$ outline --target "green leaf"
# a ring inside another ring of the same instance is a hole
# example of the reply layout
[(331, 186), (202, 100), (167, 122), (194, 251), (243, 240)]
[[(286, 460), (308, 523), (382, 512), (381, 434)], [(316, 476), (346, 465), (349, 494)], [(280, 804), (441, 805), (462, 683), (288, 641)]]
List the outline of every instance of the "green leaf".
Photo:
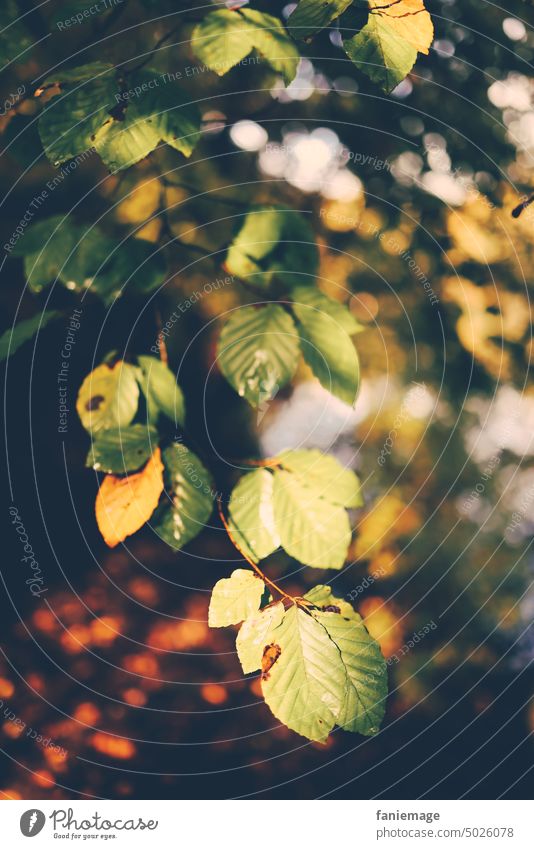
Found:
[(363, 506), (359, 479), (352, 470), (344, 468), (332, 455), (324, 454), (317, 450), (290, 450), (282, 453), (277, 458), (284, 469), (294, 473), (301, 485), (313, 488), (314, 492), (331, 503), (349, 508), (354, 508)]
[(313, 489), (302, 484), (296, 476), (286, 471), (276, 470), (274, 474), (274, 508), (275, 522), (283, 547), (290, 555), (304, 564), (318, 568), (340, 569), (344, 564), (351, 538), (351, 530), (347, 514), (344, 509), (325, 500)]
[(175, 375), (161, 360), (150, 356), (138, 356), (138, 361), (142, 374), (141, 388), (146, 398), (148, 419), (151, 422), (156, 423), (161, 413), (171, 421), (182, 426), (185, 422), (185, 403), (182, 391), (176, 381)]
[(47, 311), (36, 315), (29, 319), (24, 320), (20, 322), (15, 326), (4, 332), (0, 337), (0, 363), (14, 354), (23, 344), (31, 339), (47, 325), (51, 321), (58, 317), (60, 313), (56, 311)]
[(325, 27), (342, 14), (351, 4), (353, 0), (299, 0), (298, 6), (288, 18), (288, 29), (293, 37), (301, 40), (306, 39)]
[(242, 226), (233, 241), (228, 252), (225, 265), (230, 273), (244, 280), (248, 280), (256, 286), (267, 289), (276, 276), (285, 286), (300, 286), (316, 274), (318, 267), (318, 252), (313, 232), (307, 222), (299, 212), (270, 207), (261, 208), (248, 213)]
[(298, 321), (302, 351), (306, 361), (323, 387), (349, 405), (354, 404), (359, 388), (359, 360), (351, 338), (338, 321), (328, 313), (301, 301), (292, 303), (293, 311)]
[(50, 78), (44, 83), (57, 82), (61, 88), (60, 94), (52, 98), (45, 108), (39, 119), (39, 132), (46, 155), (55, 166), (84, 152), (93, 146), (94, 135), (108, 117), (109, 110), (118, 104), (115, 96), (118, 91), (115, 69), (110, 65), (102, 63), (95, 63), (58, 73), (55, 78)]
[(99, 432), (93, 442), (86, 459), (86, 465), (96, 470), (110, 474), (123, 474), (136, 471), (148, 461), (158, 444), (158, 435), (156, 429), (142, 424), (135, 424), (121, 428), (112, 428)]
[(338, 324), (341, 329), (351, 336), (364, 330), (364, 326), (360, 324), (352, 314), (347, 306), (329, 297), (316, 287), (297, 286), (292, 290), (291, 295), (293, 302), (315, 309), (328, 315)]
[(417, 49), (399, 35), (389, 23), (384, 15), (370, 14), (368, 22), (359, 33), (343, 42), (345, 51), (354, 64), (373, 81), (379, 84), (385, 93), (392, 91), (407, 75), (413, 67), (417, 58)]
[(281, 74), (288, 85), (295, 76), (299, 59), (299, 54), (279, 19), (269, 14), (248, 8), (236, 10), (223, 9), (208, 13), (194, 29), (191, 38), (191, 46), (194, 52), (201, 61), (220, 76), (225, 74), (254, 50), (260, 53), (272, 68)]
[(387, 694), (387, 667), (379, 646), (372, 638), (358, 614), (354, 613), (348, 618), (333, 612), (312, 611), (313, 618), (323, 626), (340, 653), (345, 673), (345, 681), (344, 694), (340, 708), (335, 714), (337, 724), (348, 731), (369, 735), (376, 734), (384, 717)]
[(273, 475), (265, 469), (259, 469), (243, 476), (233, 490), (229, 503), (229, 514), (230, 526), (237, 541), (245, 553), (255, 562), (268, 556), (280, 546), (280, 539), (274, 523), (273, 492)]
[(268, 634), (281, 623), (284, 616), (284, 607), (282, 601), (262, 610), (258, 613), (251, 616), (244, 621), (239, 631), (236, 641), (236, 649), (244, 674), (256, 671), (261, 668), (264, 651), (268, 641)]
[(222, 372), (234, 389), (254, 407), (272, 398), (278, 390), (290, 381), (296, 369), (299, 355), (299, 337), (294, 323), (290, 315), (280, 305), (271, 304), (261, 307), (247, 306), (236, 310), (224, 326), (218, 343), (218, 361)]
[(196, 455), (184, 445), (176, 442), (163, 451), (163, 461), (165, 469), (165, 490), (166, 502), (158, 510), (153, 527), (160, 537), (175, 549), (181, 548), (200, 533), (210, 516), (213, 505), (213, 488), (210, 475)]
[(268, 640), (273, 650), (270, 657), (276, 658), (270, 667), (264, 670), (262, 677), (262, 689), (265, 700), (276, 718), (293, 730), (311, 740), (324, 742), (334, 725), (344, 699), (346, 675), (339, 652), (321, 623), (294, 605), (288, 609), (280, 625), (269, 632)]
[(76, 408), (82, 424), (87, 431), (91, 434), (110, 428), (118, 427), (123, 428), (130, 424), (137, 410), (139, 394), (135, 367), (119, 360), (113, 367), (103, 363), (86, 376), (80, 388), (77, 399)]
[(23, 62), (29, 59), (27, 52), (32, 46), (33, 40), (25, 25), (25, 19), (21, 17), (21, 12), (15, 0), (2, 0), (0, 7), (0, 65), (4, 66), (13, 61)]
[(164, 141), (186, 156), (191, 154), (200, 136), (200, 113), (196, 106), (188, 102), (184, 93), (157, 70), (148, 70), (134, 74), (127, 84), (131, 87), (122, 93), (117, 116), (110, 116), (95, 134), (93, 145), (111, 172), (124, 169), (143, 159)]
[(210, 602), (208, 620), (210, 627), (222, 627), (241, 622), (257, 611), (265, 588), (264, 582), (250, 570), (238, 569), (232, 573), (231, 578), (219, 580), (214, 587)]

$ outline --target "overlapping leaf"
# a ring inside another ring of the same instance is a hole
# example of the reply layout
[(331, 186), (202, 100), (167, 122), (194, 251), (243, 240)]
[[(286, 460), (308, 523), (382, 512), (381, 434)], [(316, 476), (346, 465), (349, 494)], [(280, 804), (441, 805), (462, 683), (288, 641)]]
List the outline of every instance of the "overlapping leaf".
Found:
[(210, 602), (208, 620), (210, 627), (222, 627), (241, 622), (246, 619), (252, 614), (259, 610), (261, 599), (265, 590), (265, 583), (250, 570), (238, 569), (232, 573), (231, 578), (219, 580), (213, 589)]
[(378, 0), (369, 0), (370, 13), (366, 25), (354, 35), (344, 39), (344, 49), (351, 60), (387, 93), (397, 86), (411, 70), (417, 58), (417, 51), (428, 53), (433, 37), (433, 25), (429, 14), (425, 8), (423, 0), (397, 0), (391, 3), (383, 3)]
[(234, 389), (254, 407), (269, 399), (292, 378), (297, 365), (299, 353), (299, 342), (298, 333), (291, 317), (280, 305), (270, 304), (260, 307), (247, 306), (235, 311), (223, 327), (218, 346), (218, 360), (221, 370)]
[(269, 14), (248, 8), (233, 9), (222, 9), (208, 13), (193, 31), (191, 41), (192, 50), (204, 64), (219, 75), (223, 75), (244, 59), (254, 50), (258, 52), (272, 68), (281, 74), (287, 85), (294, 79), (299, 59), (299, 54), (279, 19)]
[(273, 475), (265, 469), (259, 469), (242, 477), (232, 492), (229, 504), (229, 522), (233, 533), (242, 550), (255, 562), (268, 556), (280, 546), (280, 538), (275, 526), (273, 500)]
[(120, 360), (112, 366), (105, 364), (100, 365), (85, 377), (79, 391), (76, 404), (77, 412), (84, 428), (91, 434), (110, 428), (119, 427), (125, 427), (130, 424), (137, 410), (139, 397), (139, 389), (136, 378), (136, 371), (134, 367)]
[(8, 356), (12, 356), (23, 344), (31, 339), (38, 333), (45, 328), (48, 323), (58, 317), (60, 313), (56, 311), (46, 311), (29, 319), (23, 320), (0, 336), (0, 362), (4, 361)]
[(116, 70), (113, 66), (98, 62), (72, 69), (62, 70), (44, 82), (45, 88), (54, 82), (60, 91), (46, 105), (39, 121), (39, 133), (48, 158), (57, 165), (94, 147), (112, 172), (131, 166), (151, 153), (161, 142), (165, 142), (186, 156), (190, 155), (200, 136), (200, 114), (196, 106), (190, 103), (186, 95), (166, 76), (155, 70), (146, 69), (129, 75), (125, 83), (119, 81)]
[(276, 718), (293, 730), (309, 739), (324, 742), (336, 724), (348, 731), (371, 735), (377, 732), (384, 717), (387, 688), (386, 664), (378, 645), (370, 636), (361, 618), (347, 602), (334, 596), (329, 586), (318, 585), (304, 596), (310, 606), (303, 609), (293, 602), (286, 611), (282, 602), (269, 605), (259, 612), (254, 612), (243, 622), (236, 641), (237, 651), (244, 673), (262, 670), (262, 689), (265, 700)]

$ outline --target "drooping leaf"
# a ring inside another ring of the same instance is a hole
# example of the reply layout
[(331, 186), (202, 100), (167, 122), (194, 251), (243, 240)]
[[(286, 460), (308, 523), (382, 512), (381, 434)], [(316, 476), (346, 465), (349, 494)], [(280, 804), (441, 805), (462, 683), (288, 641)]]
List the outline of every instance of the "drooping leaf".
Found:
[(299, 54), (279, 19), (269, 14), (248, 8), (234, 9), (222, 9), (208, 13), (194, 29), (191, 38), (191, 45), (194, 52), (203, 63), (219, 75), (223, 75), (240, 62), (254, 50), (261, 54), (270, 66), (282, 75), (287, 85), (294, 79), (299, 59)]
[(199, 534), (209, 518), (213, 507), (213, 487), (210, 475), (196, 455), (181, 443), (174, 443), (163, 451), (163, 460), (165, 468), (165, 499), (154, 520), (154, 528), (158, 535), (174, 548), (179, 549)]
[(376, 734), (384, 717), (387, 692), (387, 667), (377, 642), (372, 639), (361, 618), (355, 613), (347, 618), (333, 611), (312, 611), (313, 618), (321, 624), (339, 650), (345, 673), (344, 695), (339, 711), (335, 713), (337, 724), (348, 731), (369, 735)]
[(23, 344), (31, 339), (39, 332), (45, 328), (48, 323), (58, 317), (60, 313), (56, 311), (48, 311), (36, 315), (29, 319), (24, 320), (20, 322), (14, 327), (4, 332), (0, 337), (0, 362), (13, 355)]
[(289, 472), (277, 469), (274, 474), (273, 502), (276, 528), (280, 536), (282, 546), (290, 555), (304, 564), (318, 568), (340, 569), (344, 564), (351, 538), (351, 531), (347, 513), (344, 508), (333, 504), (323, 499), (313, 488), (303, 485), (297, 477)]
[(342, 14), (351, 4), (353, 0), (299, 0), (297, 7), (288, 18), (288, 29), (294, 38), (303, 40), (308, 38), (325, 27)]
[(276, 649), (271, 656), (276, 659), (267, 668), (263, 667), (262, 690), (265, 700), (275, 717), (293, 730), (311, 740), (324, 742), (335, 724), (339, 706), (343, 703), (345, 688), (345, 673), (339, 652), (323, 626), (314, 618), (294, 605), (287, 610), (281, 624), (268, 633), (268, 644)]
[(375, 14), (370, 14), (368, 22), (356, 35), (344, 40), (343, 44), (345, 51), (354, 64), (373, 81), (379, 84), (386, 93), (390, 92), (404, 79), (414, 66), (417, 56), (417, 49), (400, 35), (383, 15)]
[(218, 346), (218, 361), (222, 372), (234, 389), (254, 407), (269, 399), (292, 378), (297, 365), (299, 353), (299, 336), (291, 316), (281, 306), (274, 304), (259, 307), (247, 306), (235, 311), (223, 327)]
[(250, 570), (238, 569), (232, 573), (231, 578), (218, 580), (213, 589), (209, 607), (208, 623), (210, 627), (223, 627), (243, 621), (258, 610), (265, 587), (264, 582)]
[(0, 69), (11, 61), (23, 62), (28, 60), (28, 52), (32, 45), (33, 40), (25, 25), (25, 21), (18, 6), (16, 0), (2, 0), (0, 7)]
[(298, 322), (298, 326), (301, 337), (301, 348), (306, 361), (323, 387), (349, 405), (354, 404), (359, 388), (360, 377), (358, 356), (350, 337), (337, 320), (331, 314), (306, 303), (302, 300), (293, 302), (292, 308)]
[(150, 518), (156, 507), (163, 489), (163, 467), (161, 460), (160, 448), (156, 448), (153, 455), (141, 471), (124, 477), (109, 475), (104, 478), (96, 498), (95, 511), (98, 527), (108, 547), (114, 547), (141, 528)]
[(230, 273), (259, 287), (268, 288), (276, 276), (286, 286), (296, 286), (306, 284), (316, 273), (318, 266), (318, 252), (313, 233), (308, 224), (301, 214), (294, 211), (269, 207), (251, 211), (247, 215), (243, 225), (232, 242), (228, 252), (225, 264)]
[(242, 668), (245, 674), (261, 669), (264, 651), (267, 644), (269, 633), (281, 623), (284, 616), (284, 607), (282, 602), (278, 602), (248, 617), (243, 623), (239, 631), (236, 641), (236, 648)]
[(124, 169), (143, 159), (163, 141), (187, 156), (191, 154), (200, 136), (200, 114), (197, 107), (188, 100), (184, 92), (158, 71), (148, 69), (133, 75), (128, 84), (130, 89), (120, 95), (118, 113), (107, 117), (94, 136), (94, 146), (111, 172)]
[(86, 376), (80, 388), (77, 399), (76, 408), (83, 426), (91, 434), (113, 427), (125, 427), (130, 424), (137, 410), (139, 394), (135, 367), (119, 360), (115, 365), (102, 364)]
[(95, 134), (108, 117), (109, 110), (118, 104), (115, 96), (119, 90), (114, 67), (108, 64), (98, 62), (65, 71), (59, 71), (56, 75), (45, 80), (44, 86), (54, 82), (60, 86), (60, 92), (47, 103), (39, 119), (39, 131), (45, 152), (52, 164), (57, 165), (84, 152), (93, 146)]
[(229, 503), (229, 523), (236, 540), (244, 552), (255, 562), (268, 556), (280, 546), (280, 538), (275, 526), (273, 500), (273, 475), (265, 469), (259, 469), (243, 476), (233, 490)]
[(138, 470), (152, 455), (158, 443), (158, 435), (156, 429), (142, 424), (136, 424), (125, 427), (111, 428), (98, 432), (87, 455), (86, 465), (96, 470), (110, 474), (122, 474)]
[(277, 458), (283, 468), (293, 473), (298, 479), (301, 485), (312, 488), (315, 493), (331, 503), (349, 508), (361, 507), (363, 504), (358, 477), (352, 470), (343, 467), (334, 456), (313, 450), (289, 450), (281, 453)]
[(356, 617), (359, 621), (361, 618), (354, 610), (350, 603), (333, 595), (331, 587), (327, 585), (321, 585), (320, 583), (304, 594), (304, 598), (311, 602), (323, 611), (328, 608), (337, 608), (337, 612), (346, 617)]
[(151, 422), (156, 423), (161, 413), (171, 421), (182, 426), (185, 422), (185, 402), (182, 391), (176, 381), (175, 376), (165, 363), (155, 357), (147, 356), (138, 356), (138, 362), (143, 376), (141, 387), (146, 398), (148, 419)]

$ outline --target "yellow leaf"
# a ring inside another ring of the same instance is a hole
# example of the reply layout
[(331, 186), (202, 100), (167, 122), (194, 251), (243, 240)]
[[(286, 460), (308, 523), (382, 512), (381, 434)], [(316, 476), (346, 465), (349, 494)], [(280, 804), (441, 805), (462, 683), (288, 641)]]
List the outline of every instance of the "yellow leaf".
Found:
[(434, 37), (434, 28), (430, 14), (425, 8), (423, 0), (369, 0), (369, 5), (372, 13), (381, 15), (398, 35), (422, 53), (428, 54)]
[(92, 433), (112, 427), (125, 427), (131, 422), (137, 410), (139, 395), (139, 389), (136, 377), (136, 371), (133, 366), (122, 361), (118, 361), (114, 366), (103, 363), (86, 376), (80, 388), (76, 403), (77, 412), (84, 428)]
[(113, 547), (141, 528), (154, 512), (163, 489), (163, 468), (160, 449), (157, 448), (151, 458), (140, 472), (123, 477), (108, 475), (104, 478), (96, 498), (95, 510), (98, 527), (107, 545)]

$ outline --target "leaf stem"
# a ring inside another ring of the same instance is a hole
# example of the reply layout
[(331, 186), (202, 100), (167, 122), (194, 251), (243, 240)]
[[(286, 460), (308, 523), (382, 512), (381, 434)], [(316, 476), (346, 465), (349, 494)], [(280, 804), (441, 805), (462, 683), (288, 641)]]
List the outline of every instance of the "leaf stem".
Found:
[(286, 593), (275, 583), (265, 575), (259, 567), (244, 551), (235, 538), (230, 528), (222, 507), (221, 495), (218, 495), (217, 502), (219, 514), (224, 527), (232, 543), (242, 556), (252, 567), (261, 579), (270, 587), (280, 594), (283, 599), (287, 599), (296, 604), (297, 599)]

